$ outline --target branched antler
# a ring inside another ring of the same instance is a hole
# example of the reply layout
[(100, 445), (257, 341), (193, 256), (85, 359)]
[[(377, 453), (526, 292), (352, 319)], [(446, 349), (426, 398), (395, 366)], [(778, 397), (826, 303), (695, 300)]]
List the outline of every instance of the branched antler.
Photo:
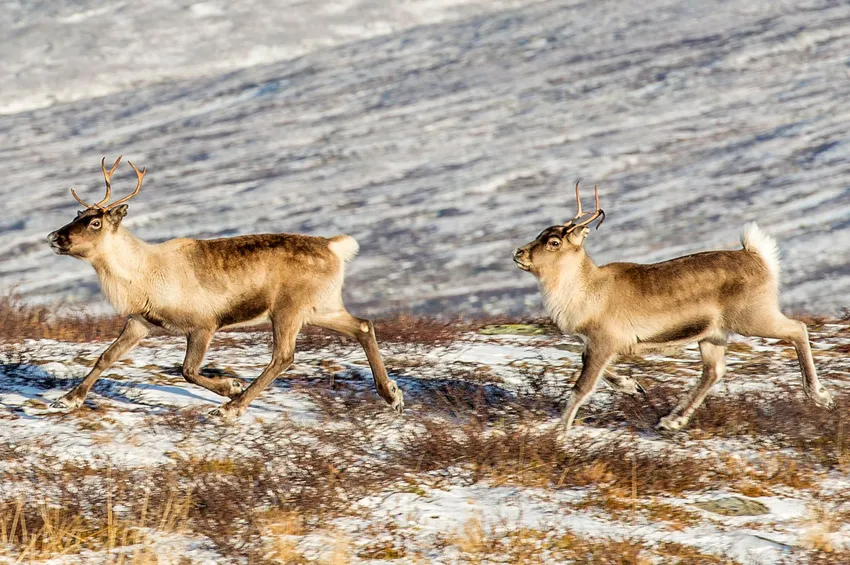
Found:
[(77, 201), (88, 209), (95, 208), (105, 211), (113, 208), (125, 202), (138, 194), (142, 184), (143, 178), (146, 173), (146, 168), (140, 172), (131, 162), (127, 161), (135, 172), (138, 178), (137, 186), (133, 193), (113, 203), (108, 204), (111, 194), (111, 178), (122, 158), (120, 154), (108, 172), (105, 165), (105, 156), (102, 160), (102, 172), (105, 180), (106, 188), (105, 198), (94, 204), (89, 204), (81, 199), (72, 187), (71, 191), (72, 195)]
[(106, 210), (112, 209), (134, 197), (139, 193), (141, 188), (144, 176), (146, 173), (146, 168), (143, 168), (140, 172), (129, 160), (128, 163), (137, 175), (137, 185), (133, 193), (129, 195), (122, 198), (106, 207)]

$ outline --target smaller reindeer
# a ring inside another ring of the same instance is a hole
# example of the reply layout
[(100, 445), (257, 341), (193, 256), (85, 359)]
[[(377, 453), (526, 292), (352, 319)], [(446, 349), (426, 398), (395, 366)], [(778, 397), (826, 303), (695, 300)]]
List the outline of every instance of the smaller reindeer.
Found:
[[(702, 377), (697, 385), (656, 427), (661, 430), (672, 431), (684, 427), (714, 384), (725, 374), (725, 355), (729, 333), (789, 340), (794, 345), (802, 373), (804, 391), (818, 406), (832, 408), (834, 404), (830, 394), (820, 383), (816, 372), (805, 324), (785, 317), (779, 309), (778, 290), (780, 268), (776, 243), (753, 223), (746, 226), (742, 233), (740, 250), (703, 252), (653, 264), (617, 263), (597, 266), (585, 252), (584, 242), (589, 232), (588, 224), (598, 219), (597, 229), (605, 217), (595, 188), (596, 211), (583, 215), (577, 182), (576, 186), (577, 214), (567, 223), (547, 228), (533, 241), (514, 252), (513, 259), (518, 268), (532, 273), (538, 280), (546, 310), (564, 333), (578, 335), (585, 343), (580, 376), (575, 384), (562, 416), (562, 434), (570, 429), (580, 407), (588, 398), (606, 369), (619, 355), (646, 352), (666, 346), (698, 342), (703, 364)], [(614, 387), (631, 393), (641, 389), (632, 379), (616, 377), (608, 380)]]
[[(140, 240), (120, 225), (129, 207), (124, 203), (139, 193), (146, 170), (140, 171), (130, 163), (137, 176), (137, 186), (132, 194), (110, 204), (112, 176), (121, 160), (120, 155), (108, 172), (102, 159), (102, 170), (106, 185), (106, 196), (95, 204), (87, 204), (71, 189), (73, 197), (85, 207), (72, 222), (47, 236), (49, 244), (56, 253), (82, 259), (93, 265), (107, 299), (120, 313), (129, 317), (119, 337), (101, 355), (90, 372), (78, 386), (50, 406), (57, 409), (73, 409), (81, 405), (98, 377), (146, 336), (154, 326), (187, 336), (187, 349), (181, 373), (187, 381), (231, 399), (210, 414), (231, 420), (242, 415), (251, 401), (293, 362), (296, 336), (304, 323), (328, 328), (356, 339), (365, 351), (379, 393), (398, 413), (404, 409), (403, 394), (394, 381), (389, 379), (380, 355), (372, 322), (349, 315), (342, 302), (344, 266), (358, 252), (358, 242), (346, 234), (330, 238), (288, 234), (250, 235), (210, 240), (176, 239), (153, 245)], [(214, 333), (221, 328), (252, 324), (269, 318), (274, 336), (271, 362), (249, 386), (239, 379), (206, 377), (200, 373), (201, 364)]]

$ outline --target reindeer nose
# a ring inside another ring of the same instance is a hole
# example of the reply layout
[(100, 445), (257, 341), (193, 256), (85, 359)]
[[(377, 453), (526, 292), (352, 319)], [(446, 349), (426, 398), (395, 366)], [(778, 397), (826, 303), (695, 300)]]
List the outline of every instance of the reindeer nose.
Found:
[(523, 248), (518, 248), (516, 249), (515, 249), (513, 257), (516, 259), (519, 259), (525, 256), (527, 252), (527, 250)]
[(48, 243), (51, 243), (55, 242), (58, 236), (56, 231), (53, 231), (47, 235), (47, 239)]

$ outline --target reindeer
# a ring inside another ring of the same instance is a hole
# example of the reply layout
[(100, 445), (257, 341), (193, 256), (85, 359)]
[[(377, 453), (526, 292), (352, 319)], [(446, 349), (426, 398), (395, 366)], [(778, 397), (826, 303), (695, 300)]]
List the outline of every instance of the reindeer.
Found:
[[(583, 248), (590, 224), (598, 218), (597, 229), (606, 218), (595, 187), (596, 211), (583, 215), (577, 182), (576, 187), (577, 213), (571, 221), (544, 229), (533, 242), (515, 250), (513, 259), (517, 267), (534, 275), (538, 280), (545, 308), (562, 332), (579, 336), (585, 344), (581, 371), (562, 414), (561, 433), (565, 433), (571, 428), (579, 408), (589, 397), (606, 369), (619, 355), (643, 353), (665, 347), (698, 342), (703, 365), (702, 376), (697, 385), (656, 427), (661, 431), (676, 431), (686, 425), (711, 388), (725, 373), (725, 355), (729, 333), (789, 340), (794, 345), (800, 366), (805, 394), (821, 407), (834, 408), (830, 393), (820, 383), (816, 372), (805, 323), (785, 317), (779, 309), (778, 290), (780, 267), (776, 242), (751, 222), (742, 231), (740, 250), (702, 252), (654, 264), (618, 263), (597, 266)], [(613, 388), (633, 393), (643, 391), (637, 383), (625, 376), (608, 379)]]
[[(138, 239), (120, 224), (128, 211), (127, 201), (139, 194), (146, 171), (129, 164), (137, 176), (137, 186), (131, 194), (111, 203), (111, 178), (122, 159), (120, 155), (108, 172), (103, 158), (101, 166), (106, 185), (106, 197), (94, 204), (87, 204), (71, 189), (73, 197), (84, 207), (71, 222), (46, 237), (54, 252), (87, 261), (94, 267), (105, 295), (116, 310), (129, 318), (120, 335), (102, 354), (81, 384), (52, 404), (51, 408), (70, 410), (79, 407), (100, 375), (133, 348), (154, 326), (187, 336), (187, 347), (181, 375), (189, 382), (231, 399), (209, 414), (229, 421), (242, 415), (249, 404), (293, 362), (296, 337), (304, 323), (327, 328), (356, 339), (365, 351), (379, 395), (399, 413), (403, 411), (403, 393), (388, 376), (378, 349), (372, 321), (352, 316), (344, 307), (341, 295), (345, 265), (360, 249), (355, 239), (345, 234), (329, 238), (290, 234), (259, 234), (207, 240), (173, 239), (155, 245)], [(202, 376), (199, 369), (214, 333), (222, 328), (253, 324), (267, 319), (271, 321), (273, 337), (272, 360), (250, 386), (235, 378)]]

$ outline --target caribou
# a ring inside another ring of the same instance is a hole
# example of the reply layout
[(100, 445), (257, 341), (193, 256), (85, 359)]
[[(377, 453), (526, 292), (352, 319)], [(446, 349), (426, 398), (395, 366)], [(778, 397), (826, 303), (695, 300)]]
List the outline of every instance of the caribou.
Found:
[[(587, 253), (584, 244), (594, 220), (598, 229), (606, 215), (599, 205), (599, 194), (595, 187), (596, 209), (583, 214), (578, 183), (576, 183), (577, 214), (566, 223), (546, 228), (530, 243), (515, 250), (513, 259), (515, 266), (536, 276), (546, 310), (562, 332), (578, 336), (585, 343), (580, 374), (572, 390), (561, 418), (561, 433), (565, 434), (572, 426), (580, 407), (589, 397), (606, 370), (619, 356), (645, 353), (665, 347), (698, 342), (702, 362), (702, 375), (697, 384), (656, 427), (663, 431), (674, 431), (685, 427), (712, 387), (726, 373), (725, 356), (730, 333), (788, 340), (794, 345), (801, 370), (804, 393), (819, 407), (834, 408), (832, 397), (819, 381), (814, 363), (806, 326), (803, 322), (786, 317), (779, 308), (779, 285), (780, 265), (776, 243), (753, 222), (745, 226), (741, 236), (742, 249), (700, 252), (653, 264), (618, 262), (597, 266)], [(629, 377), (606, 376), (606, 380), (616, 389), (632, 393), (643, 391), (639, 384)]]
[[(297, 334), (305, 324), (327, 328), (357, 340), (366, 353), (378, 394), (397, 412), (404, 411), (403, 393), (388, 376), (379, 351), (372, 321), (352, 316), (343, 305), (342, 293), (345, 265), (359, 252), (357, 240), (345, 234), (329, 238), (285, 233), (247, 235), (217, 239), (173, 239), (160, 243), (148, 243), (137, 238), (121, 224), (129, 209), (126, 202), (139, 194), (146, 171), (128, 163), (138, 177), (134, 192), (111, 203), (111, 179), (121, 160), (121, 155), (107, 171), (105, 157), (100, 164), (106, 185), (105, 197), (94, 204), (85, 203), (72, 188), (72, 196), (84, 207), (73, 221), (48, 235), (48, 243), (55, 253), (84, 260), (93, 266), (107, 300), (128, 320), (120, 335), (100, 356), (82, 382), (50, 406), (55, 409), (71, 410), (80, 406), (101, 374), (127, 353), (155, 327), (186, 336), (187, 346), (181, 374), (187, 381), (230, 399), (210, 414), (229, 421), (242, 415), (250, 403), (293, 362)], [(199, 371), (215, 331), (221, 329), (270, 320), (273, 341), (271, 361), (249, 386), (239, 378), (205, 376)]]

